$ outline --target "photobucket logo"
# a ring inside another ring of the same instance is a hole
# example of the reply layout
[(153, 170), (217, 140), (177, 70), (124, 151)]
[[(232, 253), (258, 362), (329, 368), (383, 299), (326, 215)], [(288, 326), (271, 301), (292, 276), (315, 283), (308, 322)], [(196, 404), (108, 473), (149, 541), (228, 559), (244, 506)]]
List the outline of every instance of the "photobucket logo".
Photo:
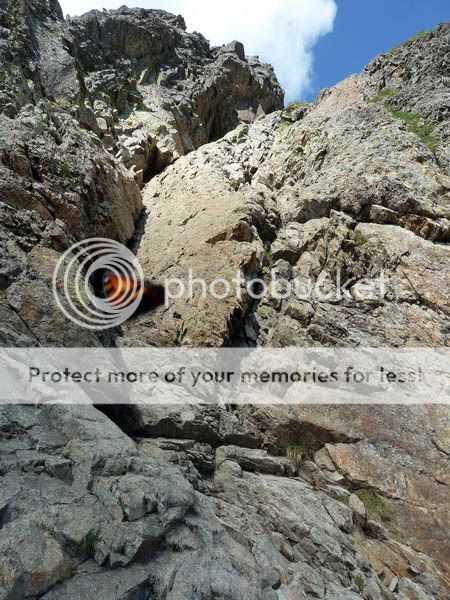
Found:
[(235, 297), (242, 300), (244, 294), (254, 300), (260, 300), (264, 298), (270, 298), (278, 300), (286, 300), (293, 297), (300, 300), (313, 300), (334, 303), (348, 300), (359, 301), (380, 300), (386, 297), (386, 282), (383, 270), (377, 278), (344, 278), (340, 269), (333, 275), (323, 271), (317, 278), (299, 277), (292, 279), (281, 278), (276, 269), (271, 270), (270, 280), (259, 278), (246, 278), (242, 272), (238, 271), (233, 279), (217, 278), (209, 281), (196, 277), (190, 268), (186, 278), (169, 278), (165, 280), (166, 300), (166, 306), (171, 300), (201, 298), (205, 300), (208, 296), (217, 300), (224, 300), (230, 297)]
[[(118, 326), (131, 317), (137, 310), (142, 299), (144, 275), (136, 256), (127, 248), (118, 242), (103, 238), (91, 238), (75, 244), (62, 255), (53, 273), (53, 294), (59, 308), (66, 317), (81, 327), (92, 330), (104, 330)], [(117, 285), (106, 298), (97, 296), (92, 283), (98, 275), (108, 273), (119, 282), (126, 282), (126, 284)]]

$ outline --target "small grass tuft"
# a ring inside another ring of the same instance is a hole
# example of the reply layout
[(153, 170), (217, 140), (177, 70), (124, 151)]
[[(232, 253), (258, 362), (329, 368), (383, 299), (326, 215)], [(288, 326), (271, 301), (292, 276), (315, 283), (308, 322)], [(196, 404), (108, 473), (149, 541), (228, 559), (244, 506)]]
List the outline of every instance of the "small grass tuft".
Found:
[(438, 143), (437, 139), (432, 135), (434, 128), (431, 124), (426, 122), (426, 121), (420, 114), (402, 111), (393, 111), (392, 113), (395, 118), (403, 121), (411, 132), (418, 136), (425, 145), (429, 148), (431, 152), (435, 153)]
[(398, 92), (393, 88), (385, 88), (379, 92), (380, 93), (369, 101), (372, 103), (377, 103), (386, 101), (388, 99), (396, 96)]
[(284, 110), (285, 114), (290, 117), (293, 116), (294, 111), (299, 110), (297, 109), (305, 108), (311, 105), (313, 103), (309, 102), (292, 102), (288, 104), (288, 105)]
[(364, 234), (361, 231), (357, 230), (355, 232), (355, 243), (357, 247), (361, 247), (365, 245), (368, 241), (368, 240)]
[(65, 163), (63, 163), (60, 168), (59, 171), (59, 176), (63, 178), (63, 179), (67, 179), (70, 177), (71, 173), (69, 168), (67, 164)]
[(309, 450), (304, 445), (300, 444), (287, 444), (283, 446), (287, 458), (297, 465), (299, 465)]
[(414, 43), (415, 42), (420, 40), (425, 37), (432, 32), (430, 31), (432, 30), (423, 30), (416, 35), (405, 42), (401, 45), (398, 47), (404, 46), (408, 46)]
[(307, 452), (307, 448), (302, 445), (298, 445), (290, 444), (285, 447), (286, 458), (295, 466), (296, 471), (298, 471)]
[(419, 114), (406, 111), (396, 111), (393, 105), (388, 100), (396, 96), (398, 92), (392, 88), (385, 88), (376, 96), (369, 101), (372, 103), (378, 103), (383, 102), (386, 109), (392, 113), (393, 117), (403, 122), (411, 132), (418, 136), (431, 152), (435, 153), (438, 146), (438, 141), (433, 135), (434, 126), (429, 123)]
[(360, 575), (356, 575), (354, 578), (354, 582), (356, 585), (360, 593), (361, 592), (362, 593), (365, 587), (365, 583), (364, 578)]
[(287, 452), (294, 452), (298, 454), (305, 455), (308, 451), (307, 447), (301, 444), (287, 444), (283, 447), (287, 454)]
[(402, 48), (406, 48), (407, 47), (431, 33), (431, 30), (425, 30), (420, 32), (415, 36), (407, 40), (401, 44), (396, 46), (390, 50), (387, 54), (389, 56), (393, 54), (398, 50)]
[(379, 518), (384, 521), (388, 519), (388, 515), (385, 503), (382, 498), (376, 490), (364, 488), (354, 492), (363, 503), (369, 515), (373, 515)]

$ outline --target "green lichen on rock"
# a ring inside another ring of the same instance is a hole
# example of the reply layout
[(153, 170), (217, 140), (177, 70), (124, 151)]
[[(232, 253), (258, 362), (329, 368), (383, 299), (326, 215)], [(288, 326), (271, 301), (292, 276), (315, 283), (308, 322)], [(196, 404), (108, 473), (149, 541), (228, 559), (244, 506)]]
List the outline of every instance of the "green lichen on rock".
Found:
[(57, 108), (65, 110), (69, 112), (71, 112), (73, 108), (73, 106), (67, 99), (62, 97), (59, 97), (55, 99), (55, 104)]
[(260, 315), (264, 318), (268, 318), (272, 315), (273, 311), (273, 309), (268, 305), (263, 305), (259, 307), (259, 315)]

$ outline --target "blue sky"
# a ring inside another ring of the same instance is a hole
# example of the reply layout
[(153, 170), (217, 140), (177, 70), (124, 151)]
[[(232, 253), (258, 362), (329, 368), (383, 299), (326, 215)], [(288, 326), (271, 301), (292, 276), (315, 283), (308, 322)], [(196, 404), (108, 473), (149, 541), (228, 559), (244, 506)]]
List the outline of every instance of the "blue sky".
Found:
[(450, 0), (337, 0), (337, 14), (332, 32), (318, 40), (314, 48), (314, 63), (312, 79), (312, 89), (306, 93), (307, 99), (313, 99), (321, 89), (332, 86), (349, 75), (358, 72), (378, 54), (385, 52), (415, 35), (422, 30), (431, 29), (440, 23), (450, 20)]
[(431, 29), (441, 22), (450, 21), (450, 0), (228, 0), (217, 2), (210, 0), (60, 0), (65, 14), (77, 15), (93, 9), (116, 8), (124, 4), (149, 8), (160, 8), (184, 15), (189, 30), (201, 31), (214, 45), (226, 44), (234, 39), (242, 40), (248, 54), (257, 54), (263, 60), (272, 64), (286, 92), (286, 101), (313, 99), (322, 88), (332, 86), (349, 75), (358, 72), (377, 55), (388, 50), (425, 29)]

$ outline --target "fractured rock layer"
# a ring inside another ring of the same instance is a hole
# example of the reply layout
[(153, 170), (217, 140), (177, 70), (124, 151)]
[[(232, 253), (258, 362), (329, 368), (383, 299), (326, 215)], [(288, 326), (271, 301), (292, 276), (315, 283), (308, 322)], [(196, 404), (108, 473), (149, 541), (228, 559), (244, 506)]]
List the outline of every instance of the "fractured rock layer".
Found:
[[(314, 104), (282, 108), (283, 94), (270, 67), (248, 56), (239, 42), (212, 49), (200, 34), (187, 32), (182, 17), (138, 9), (96, 12), (64, 21), (56, 0), (5, 1), (0, 8), (0, 240), (0, 345), (245, 346), (448, 346), (450, 329), (448, 295), (450, 281), (449, 28), (446, 24), (376, 59), (362, 74), (322, 93)], [(448, 597), (448, 410), (444, 407), (228, 407), (115, 407), (104, 415), (86, 399), (84, 406), (4, 407), (0, 412), (0, 598), (79, 599), (96, 593), (106, 599), (208, 599), (443, 600)], [(248, 293), (219, 300), (197, 294), (136, 318), (107, 338), (79, 328), (55, 308), (51, 288), (52, 271), (62, 253), (75, 241), (98, 235), (133, 243), (147, 276), (184, 278), (188, 270), (209, 282), (242, 272), (244, 277), (319, 282), (327, 297), (252, 300)], [(363, 298), (364, 279), (377, 277), (384, 272), (385, 295)], [(346, 296), (335, 302), (337, 272), (350, 282)]]

